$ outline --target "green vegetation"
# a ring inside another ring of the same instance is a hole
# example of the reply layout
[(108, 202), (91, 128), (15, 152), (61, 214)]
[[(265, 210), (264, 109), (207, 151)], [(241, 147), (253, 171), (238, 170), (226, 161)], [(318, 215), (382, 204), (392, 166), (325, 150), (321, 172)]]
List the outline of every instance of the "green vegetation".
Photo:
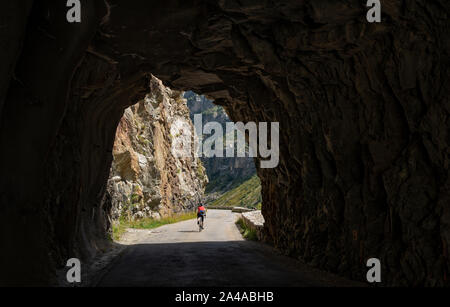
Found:
[(137, 137), (138, 141), (141, 145), (148, 146), (150, 145), (150, 141), (143, 135), (142, 134), (138, 136)]
[(259, 177), (255, 174), (253, 177), (231, 190), (222, 195), (222, 196), (208, 205), (220, 207), (225, 206), (230, 206), (232, 207), (237, 206), (250, 208), (254, 207), (258, 207), (262, 200), (261, 193), (261, 185)]
[(217, 114), (224, 113), (225, 113), (224, 108), (218, 105), (213, 105), (211, 108), (207, 109), (201, 113), (204, 115), (212, 115), (217, 116)]
[(140, 202), (141, 196), (138, 194), (134, 194), (134, 192), (131, 196), (131, 200), (132, 204), (135, 204)]
[(197, 175), (201, 180), (205, 180), (205, 178), (204, 169), (202, 164), (200, 160), (199, 159), (197, 169), (196, 171)]
[(124, 217), (121, 217), (118, 223), (114, 224), (112, 228), (112, 236), (114, 240), (119, 240), (120, 238), (125, 232), (127, 228), (142, 229), (151, 229), (159, 227), (167, 224), (171, 224), (187, 220), (196, 218), (196, 212), (185, 213), (179, 214), (164, 218), (159, 219), (159, 220), (151, 218), (145, 218), (137, 220), (130, 220)]
[[(251, 176), (234, 177), (233, 174), (224, 172), (221, 174), (215, 173), (208, 177), (209, 181), (208, 185), (206, 187), (205, 192), (210, 193), (214, 191), (223, 191), (223, 192), (231, 190), (237, 187), (245, 182), (251, 178)], [(207, 168), (208, 161), (202, 163), (207, 166), (204, 167)]]
[(243, 237), (248, 240), (256, 241), (258, 240), (256, 231), (247, 227), (247, 226), (242, 218), (239, 218), (236, 222), (236, 224), (238, 227)]

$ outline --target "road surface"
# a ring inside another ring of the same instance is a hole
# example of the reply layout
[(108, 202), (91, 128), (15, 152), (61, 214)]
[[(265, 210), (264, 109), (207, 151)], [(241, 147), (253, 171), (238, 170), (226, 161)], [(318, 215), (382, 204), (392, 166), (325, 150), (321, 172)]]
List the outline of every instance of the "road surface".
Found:
[(205, 224), (205, 230), (199, 233), (195, 219), (163, 226), (152, 230), (132, 230), (125, 235), (121, 243), (129, 246), (121, 256), (109, 269), (98, 282), (97, 286), (171, 286), (175, 287), (234, 286), (352, 286), (358, 284), (308, 267), (291, 258), (277, 254), (274, 249), (264, 244), (244, 240), (234, 223), (239, 215), (228, 210), (209, 210)]

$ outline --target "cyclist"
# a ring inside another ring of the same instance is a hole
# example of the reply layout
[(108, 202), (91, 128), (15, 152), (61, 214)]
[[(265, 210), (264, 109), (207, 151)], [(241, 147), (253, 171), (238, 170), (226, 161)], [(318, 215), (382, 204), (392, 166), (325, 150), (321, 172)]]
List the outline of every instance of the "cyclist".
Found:
[(201, 227), (203, 230), (203, 226), (204, 220), (206, 217), (206, 210), (204, 206), (200, 203), (198, 204), (197, 219), (197, 224), (199, 224), (199, 220), (200, 218), (202, 222)]

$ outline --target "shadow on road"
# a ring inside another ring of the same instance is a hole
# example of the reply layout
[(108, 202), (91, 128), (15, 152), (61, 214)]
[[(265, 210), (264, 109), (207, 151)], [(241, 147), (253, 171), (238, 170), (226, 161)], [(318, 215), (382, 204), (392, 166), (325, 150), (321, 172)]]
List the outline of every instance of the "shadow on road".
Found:
[(358, 284), (340, 278), (311, 268), (301, 264), (293, 259), (274, 253), (271, 248), (259, 243), (247, 241), (216, 241), (212, 242), (162, 243), (137, 244), (129, 247), (118, 262), (104, 275), (97, 286), (167, 286), (171, 287), (190, 286), (320, 286), (354, 286)]

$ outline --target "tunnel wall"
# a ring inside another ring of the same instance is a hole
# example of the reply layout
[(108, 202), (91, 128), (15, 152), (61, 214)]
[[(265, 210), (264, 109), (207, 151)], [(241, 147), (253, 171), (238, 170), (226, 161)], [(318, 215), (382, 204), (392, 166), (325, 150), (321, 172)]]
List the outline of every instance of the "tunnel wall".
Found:
[[(364, 280), (367, 258), (381, 258), (384, 285), (448, 285), (450, 225), (449, 192), (449, 122), (448, 3), (444, 1), (401, 1), (384, 3), (381, 24), (368, 24), (365, 18), (366, 8), (360, 1), (174, 1), (136, 1), (129, 3), (110, 0), (94, 2), (84, 7), (96, 17), (76, 29), (69, 43), (63, 40), (73, 29), (61, 24), (49, 35), (68, 48), (64, 55), (51, 53), (55, 41), (38, 31), (35, 23), (47, 25), (39, 6), (32, 9), (21, 55), (16, 65), (15, 76), (1, 79), (11, 83), (2, 109), (1, 152), (1, 177), (2, 243), (2, 268), (13, 259), (35, 263), (35, 255), (48, 266), (34, 265), (35, 270), (21, 272), (32, 277), (60, 265), (68, 254), (78, 253), (88, 258), (104, 246), (107, 204), (104, 194), (114, 132), (123, 108), (138, 101), (146, 89), (149, 71), (176, 90), (190, 90), (204, 94), (224, 106), (233, 121), (280, 121), (280, 165), (274, 169), (257, 169), (262, 183), (265, 230), (277, 248), (312, 265), (359, 280)], [(45, 1), (47, 7), (56, 7), (53, 1)], [(12, 231), (12, 227), (20, 226), (21, 231)], [(15, 33), (21, 37), (20, 24)], [(14, 66), (13, 56), (7, 61)]]

